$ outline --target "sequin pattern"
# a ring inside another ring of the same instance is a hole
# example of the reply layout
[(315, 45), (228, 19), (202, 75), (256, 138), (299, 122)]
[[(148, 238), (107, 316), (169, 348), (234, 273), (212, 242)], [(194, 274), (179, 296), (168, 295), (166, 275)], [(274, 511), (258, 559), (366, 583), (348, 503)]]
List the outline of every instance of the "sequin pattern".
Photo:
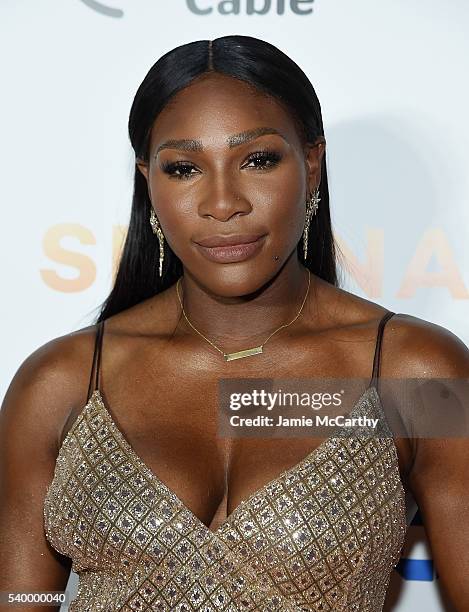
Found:
[(72, 568), (79, 576), (78, 593), (68, 609), (72, 612), (107, 611), (215, 612), (220, 611), (345, 611), (376, 612), (382, 610), (391, 571), (399, 559), (406, 531), (404, 490), (399, 475), (396, 448), (385, 419), (376, 390), (371, 386), (354, 406), (351, 416), (380, 417), (380, 437), (344, 428), (326, 440), (309, 455), (246, 499), (213, 532), (205, 526), (161, 480), (141, 461), (118, 428), (96, 389), (64, 439), (58, 456), (54, 476), (44, 500), (44, 522), (46, 537), (56, 550), (72, 559)]

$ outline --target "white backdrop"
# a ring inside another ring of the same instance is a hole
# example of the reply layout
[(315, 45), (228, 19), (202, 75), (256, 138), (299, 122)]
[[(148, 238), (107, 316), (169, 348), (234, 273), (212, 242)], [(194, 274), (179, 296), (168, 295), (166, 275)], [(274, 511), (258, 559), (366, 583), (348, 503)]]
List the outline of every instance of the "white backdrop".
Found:
[[(467, 167), (469, 162), (469, 90), (467, 82), (469, 3), (465, 0), (225, 0), (2, 0), (0, 7), (1, 106), (0, 191), (3, 213), (0, 242), (4, 298), (0, 305), (3, 324), (2, 393), (25, 357), (46, 341), (89, 324), (95, 308), (109, 293), (116, 258), (129, 216), (132, 188), (133, 157), (126, 131), (129, 110), (135, 91), (151, 65), (167, 50), (189, 41), (243, 33), (270, 41), (291, 56), (309, 76), (321, 101), (325, 126), (333, 227), (349, 264), (345, 288), (398, 312), (405, 312), (445, 326), (469, 345), (469, 220)], [(428, 612), (446, 609), (439, 595), (437, 579), (421, 525), (412, 525), (399, 570), (394, 572), (388, 610), (411, 611), (425, 607)], [(248, 14), (248, 7), (265, 8), (264, 14)]]

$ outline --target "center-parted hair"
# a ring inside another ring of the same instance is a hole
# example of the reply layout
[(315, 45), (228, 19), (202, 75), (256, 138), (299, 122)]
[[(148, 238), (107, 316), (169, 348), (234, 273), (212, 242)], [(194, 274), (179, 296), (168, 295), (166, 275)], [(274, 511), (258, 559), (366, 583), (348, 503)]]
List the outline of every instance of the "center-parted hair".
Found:
[[(136, 92), (131, 108), (128, 125), (129, 138), (136, 157), (148, 163), (151, 129), (159, 114), (175, 94), (189, 85), (196, 79), (213, 72), (224, 74), (249, 84), (259, 91), (274, 98), (290, 113), (303, 143), (314, 143), (324, 132), (320, 103), (311, 82), (298, 65), (284, 53), (272, 44), (254, 37), (239, 35), (230, 35), (211, 40), (194, 41), (177, 47), (162, 56), (150, 69)], [(163, 291), (175, 283), (183, 272), (182, 264), (165, 240), (165, 253), (162, 279), (158, 274), (159, 246), (149, 222), (151, 207), (146, 179), (135, 164), (132, 205), (129, 225), (112, 290), (102, 305), (97, 321), (105, 319)], [(302, 240), (297, 244), (298, 256), (310, 271), (331, 284), (338, 286), (336, 255), (337, 249), (331, 227), (326, 159), (325, 154), (322, 159), (319, 209), (310, 224), (308, 257), (304, 262)]]

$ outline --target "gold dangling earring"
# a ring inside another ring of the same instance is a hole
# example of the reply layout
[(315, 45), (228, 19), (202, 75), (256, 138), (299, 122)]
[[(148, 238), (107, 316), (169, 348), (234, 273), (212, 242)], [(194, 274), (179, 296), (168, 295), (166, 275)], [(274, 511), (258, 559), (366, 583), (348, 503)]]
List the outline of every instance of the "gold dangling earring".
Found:
[(318, 207), (318, 203), (320, 202), (319, 193), (319, 188), (318, 186), (314, 192), (307, 201), (306, 217), (304, 230), (303, 235), (303, 243), (304, 259), (306, 262), (307, 256), (308, 240), (309, 232), (311, 217), (317, 213)]
[(152, 227), (153, 233), (157, 234), (159, 242), (159, 276), (162, 277), (162, 271), (164, 256), (164, 235), (162, 231), (161, 227), (157, 218), (154, 211), (153, 206), (151, 206), (150, 223)]

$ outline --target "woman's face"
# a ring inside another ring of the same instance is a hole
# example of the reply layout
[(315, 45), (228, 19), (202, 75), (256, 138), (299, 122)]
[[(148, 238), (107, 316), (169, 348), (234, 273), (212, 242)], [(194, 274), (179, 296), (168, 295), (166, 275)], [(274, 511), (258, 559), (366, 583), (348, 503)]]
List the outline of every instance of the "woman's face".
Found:
[[(151, 132), (148, 165), (138, 160), (138, 167), (147, 179), (150, 198), (166, 240), (185, 268), (196, 281), (217, 295), (236, 296), (250, 294), (270, 280), (290, 257), (297, 258), (296, 249), (304, 228), (307, 196), (319, 185), (321, 160), (325, 145), (322, 137), (317, 143), (303, 146), (293, 120), (279, 103), (239, 80), (215, 73), (199, 79), (176, 94), (156, 119)], [(218, 235), (225, 236), (238, 234), (261, 235), (254, 253), (236, 261), (221, 260), (199, 245), (199, 241)], [(263, 132), (248, 133), (259, 128), (269, 128)], [(158, 242), (155, 235), (155, 250)]]

